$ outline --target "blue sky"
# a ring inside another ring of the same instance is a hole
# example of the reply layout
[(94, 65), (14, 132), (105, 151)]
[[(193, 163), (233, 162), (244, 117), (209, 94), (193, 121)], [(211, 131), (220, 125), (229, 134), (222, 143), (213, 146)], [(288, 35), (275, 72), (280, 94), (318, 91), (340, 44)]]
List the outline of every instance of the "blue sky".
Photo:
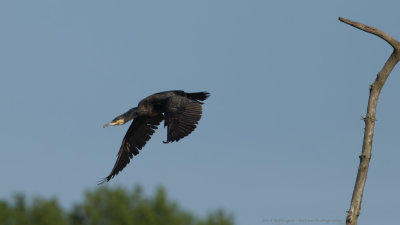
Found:
[[(96, 188), (98, 180), (107, 175), (114, 164), (119, 147), (128, 125), (103, 129), (102, 125), (137, 104), (143, 97), (163, 90), (208, 91), (212, 94), (205, 104), (203, 117), (194, 133), (177, 143), (164, 145), (166, 130), (160, 127), (147, 145), (123, 172), (107, 185), (131, 188), (140, 183), (150, 195), (161, 184), (180, 205), (201, 215), (220, 207), (234, 213), (237, 223), (244, 225), (268, 225), (270, 219), (339, 219), (343, 222), (349, 206), (361, 150), (364, 125), (360, 118), (365, 114), (369, 86), (392, 51), (388, 44), (376, 37), (339, 22), (339, 16), (377, 27), (400, 40), (399, 1), (205, 1), (50, 1), (0, 1), (0, 101), (1, 105), (0, 152), (0, 199), (8, 199), (16, 192), (58, 198), (63, 206), (70, 207), (81, 199), (85, 190)], [(389, 225), (398, 224), (400, 203), (399, 187), (400, 155), (398, 144), (400, 74), (397, 66), (389, 77), (379, 100), (372, 159), (368, 176), (359, 223), (367, 225), (380, 223)]]

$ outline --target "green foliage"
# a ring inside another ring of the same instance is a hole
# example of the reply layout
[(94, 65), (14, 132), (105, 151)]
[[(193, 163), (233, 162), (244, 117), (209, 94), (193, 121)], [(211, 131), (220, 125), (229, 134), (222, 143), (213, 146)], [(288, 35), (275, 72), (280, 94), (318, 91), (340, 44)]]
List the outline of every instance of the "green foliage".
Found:
[(204, 221), (200, 221), (197, 225), (229, 225), (233, 224), (233, 218), (232, 216), (228, 216), (221, 210), (217, 210), (219, 211), (209, 213), (208, 217)]
[(11, 209), (7, 203), (8, 202), (0, 201), (0, 224), (10, 224), (10, 219), (12, 218), (11, 213), (12, 215), (12, 211)]
[(49, 225), (55, 225), (53, 224), (62, 225), (67, 225), (68, 223), (65, 216), (63, 211), (60, 207), (55, 199), (45, 200), (41, 198), (38, 197), (34, 199), (34, 200), (30, 210), (30, 220), (32, 224)]
[(30, 203), (26, 202), (24, 195), (15, 195), (12, 202), (0, 201), (0, 224), (5, 225), (99, 225), (165, 225), (233, 225), (233, 220), (232, 216), (228, 216), (221, 210), (210, 213), (205, 219), (199, 218), (184, 210), (180, 209), (178, 204), (168, 199), (164, 188), (158, 188), (153, 197), (148, 197), (144, 196), (142, 188), (139, 186), (130, 191), (122, 188), (114, 188), (102, 187), (95, 190), (86, 191), (83, 202), (77, 204), (69, 211), (62, 209), (55, 198), (47, 200), (36, 196)]
[(45, 200), (39, 197), (35, 198), (31, 204), (28, 204), (25, 199), (24, 195), (20, 194), (15, 195), (11, 204), (4, 201), (0, 201), (0, 225), (51, 225), (55, 224), (62, 225), (68, 225), (68, 221), (63, 211), (55, 199)]

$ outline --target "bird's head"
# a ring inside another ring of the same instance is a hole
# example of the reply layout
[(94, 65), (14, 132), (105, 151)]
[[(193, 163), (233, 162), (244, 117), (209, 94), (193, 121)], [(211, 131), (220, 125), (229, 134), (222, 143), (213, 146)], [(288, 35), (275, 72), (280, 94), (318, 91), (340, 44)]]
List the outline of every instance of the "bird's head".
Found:
[(110, 126), (121, 125), (122, 125), (129, 121), (133, 119), (137, 116), (137, 109), (136, 107), (131, 109), (125, 113), (115, 118), (109, 123), (104, 125), (103, 128)]
[(110, 126), (121, 125), (126, 123), (126, 122), (124, 118), (117, 117), (109, 123), (104, 125), (103, 128)]

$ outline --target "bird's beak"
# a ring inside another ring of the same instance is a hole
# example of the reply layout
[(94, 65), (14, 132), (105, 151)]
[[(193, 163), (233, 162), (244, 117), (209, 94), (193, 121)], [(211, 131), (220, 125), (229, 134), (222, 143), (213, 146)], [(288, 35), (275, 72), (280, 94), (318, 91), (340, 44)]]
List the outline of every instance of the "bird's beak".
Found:
[(107, 124), (103, 125), (103, 128), (105, 128), (109, 126), (120, 125), (124, 124), (124, 120), (123, 119), (119, 119), (119, 120), (111, 122)]

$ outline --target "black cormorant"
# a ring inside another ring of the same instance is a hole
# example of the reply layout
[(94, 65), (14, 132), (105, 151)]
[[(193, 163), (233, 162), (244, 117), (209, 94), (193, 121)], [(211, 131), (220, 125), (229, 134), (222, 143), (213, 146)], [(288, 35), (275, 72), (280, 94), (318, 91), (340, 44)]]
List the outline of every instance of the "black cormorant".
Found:
[(167, 139), (164, 143), (178, 141), (182, 138), (188, 135), (195, 129), (197, 124), (201, 117), (202, 111), (202, 101), (206, 100), (209, 96), (209, 92), (202, 92), (188, 93), (178, 90), (174, 90), (157, 93), (149, 96), (140, 101), (137, 107), (132, 108), (125, 113), (117, 117), (109, 123), (102, 127), (117, 125), (121, 125), (133, 119), (133, 121), (123, 139), (118, 155), (117, 160), (110, 174), (101, 181), (100, 184), (107, 182), (121, 171), (130, 161), (133, 156), (138, 154), (155, 131), (162, 120), (164, 120), (164, 127), (167, 126)]

